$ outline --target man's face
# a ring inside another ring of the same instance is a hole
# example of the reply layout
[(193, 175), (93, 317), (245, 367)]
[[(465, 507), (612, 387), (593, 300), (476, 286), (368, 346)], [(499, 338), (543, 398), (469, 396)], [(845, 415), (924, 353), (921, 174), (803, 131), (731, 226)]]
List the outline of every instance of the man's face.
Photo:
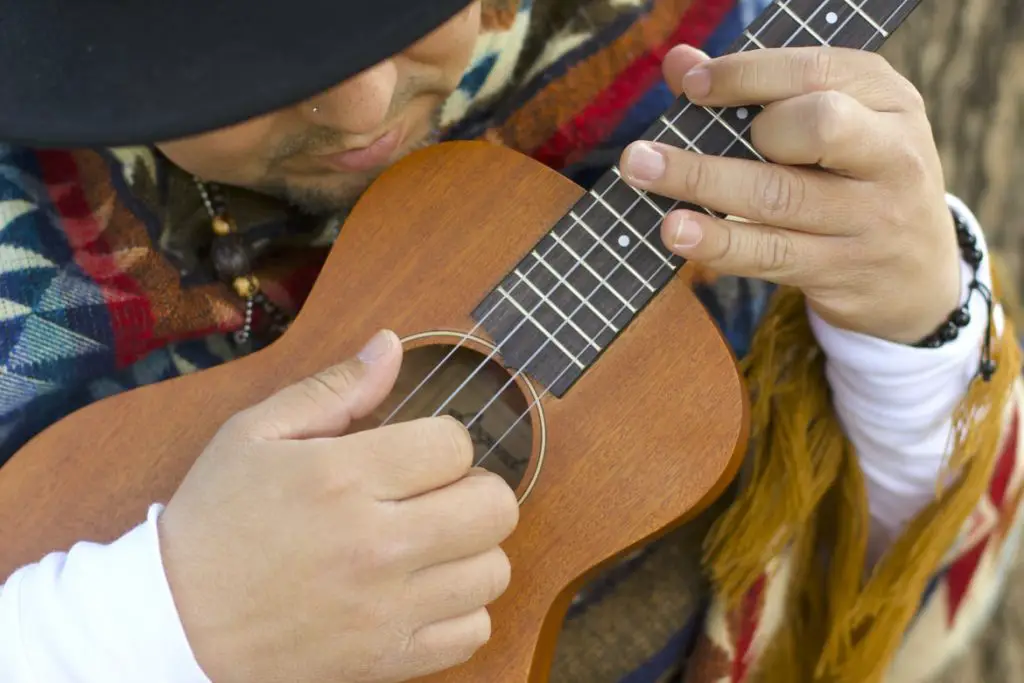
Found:
[(470, 61), (481, 24), (479, 2), (475, 2), (456, 17), (403, 52), (301, 104), (216, 131), (156, 145), (173, 163), (204, 180), (243, 187), (286, 199), (311, 212), (320, 213), (348, 208), (384, 169), (409, 152), (435, 142), (442, 105), (457, 86)]

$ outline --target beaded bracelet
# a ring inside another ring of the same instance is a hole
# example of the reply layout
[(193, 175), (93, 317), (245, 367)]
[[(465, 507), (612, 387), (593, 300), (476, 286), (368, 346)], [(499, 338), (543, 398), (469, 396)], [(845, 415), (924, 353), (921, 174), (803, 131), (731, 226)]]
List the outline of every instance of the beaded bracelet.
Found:
[(988, 322), (979, 370), (980, 375), (986, 383), (991, 380), (997, 368), (991, 354), (991, 326), (994, 307), (993, 295), (987, 286), (979, 280), (978, 275), (984, 256), (981, 250), (977, 248), (977, 241), (964, 219), (955, 211), (951, 211), (954, 220), (958, 243), (961, 250), (963, 260), (970, 266), (973, 272), (966, 302), (951, 313), (947, 320), (933, 333), (914, 345), (920, 348), (938, 348), (958, 337), (959, 331), (970, 323), (971, 319), (969, 308), (971, 299), (976, 291), (985, 300), (987, 307)]

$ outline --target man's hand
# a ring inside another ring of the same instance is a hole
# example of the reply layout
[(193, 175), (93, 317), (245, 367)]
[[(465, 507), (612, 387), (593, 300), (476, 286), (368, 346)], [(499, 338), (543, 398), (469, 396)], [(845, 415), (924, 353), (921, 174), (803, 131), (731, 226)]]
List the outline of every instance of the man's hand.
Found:
[(757, 278), (802, 289), (815, 311), (831, 325), (902, 343), (913, 343), (933, 332), (958, 305), (960, 293), (959, 251), (947, 203), (942, 170), (920, 94), (876, 53), (830, 48), (766, 49), (710, 59), (692, 48), (681, 47), (668, 54), (663, 68), (668, 84), (696, 104), (712, 107), (766, 105), (751, 125), (752, 144), (769, 163), (707, 156), (659, 144), (634, 143), (622, 154), (622, 174), (633, 186), (750, 221), (718, 220), (704, 213), (673, 212), (663, 222), (662, 239), (675, 253), (720, 273)]
[(403, 681), (462, 663), (490, 638), (490, 620), (485, 607), (505, 591), (511, 575), (508, 560), (499, 546), (519, 522), (516, 497), (500, 477), (472, 468), (473, 447), (465, 427), (450, 418), (424, 419), (341, 436), (352, 422), (369, 414), (390, 393), (401, 363), (401, 346), (392, 333), (380, 333), (357, 358), (286, 389), (230, 420), (211, 442), (168, 505), (160, 521), (164, 562), (175, 602), (198, 662), (216, 683), (343, 683)]

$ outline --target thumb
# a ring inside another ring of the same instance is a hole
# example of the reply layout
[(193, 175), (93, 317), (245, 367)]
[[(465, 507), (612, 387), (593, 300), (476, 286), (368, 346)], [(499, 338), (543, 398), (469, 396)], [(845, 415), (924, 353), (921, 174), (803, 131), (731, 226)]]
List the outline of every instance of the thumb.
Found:
[(338, 436), (344, 433), (353, 421), (366, 417), (387, 397), (394, 387), (402, 363), (402, 349), (400, 341), (392, 331), (384, 330), (377, 333), (356, 356), (281, 390), (238, 416), (248, 435), (267, 440), (322, 438)]

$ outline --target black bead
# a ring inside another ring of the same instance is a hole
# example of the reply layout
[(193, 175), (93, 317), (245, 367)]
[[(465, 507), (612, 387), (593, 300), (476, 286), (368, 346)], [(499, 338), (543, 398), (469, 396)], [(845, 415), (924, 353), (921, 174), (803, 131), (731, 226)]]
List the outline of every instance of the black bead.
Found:
[(971, 267), (976, 267), (980, 265), (984, 256), (981, 251), (975, 248), (964, 250), (963, 258)]
[(996, 364), (992, 359), (987, 359), (981, 362), (979, 370), (984, 380), (987, 381), (991, 380), (995, 373), (997, 368)]
[(242, 239), (236, 233), (225, 236), (220, 236), (215, 239), (211, 247), (211, 257), (218, 274), (222, 279), (229, 281), (251, 273), (252, 267), (250, 259)]
[(932, 335), (920, 344), (925, 348), (934, 349), (940, 348), (944, 343), (937, 335)]
[(974, 248), (978, 242), (976, 238), (971, 232), (964, 232), (962, 233), (958, 233), (958, 243), (961, 248)]
[(955, 323), (951, 321), (944, 324), (939, 330), (938, 335), (942, 342), (949, 342), (954, 340), (958, 337), (959, 330)]
[(951, 319), (958, 327), (965, 327), (969, 324), (971, 319), (968, 307), (966, 305), (954, 312), (954, 313)]

